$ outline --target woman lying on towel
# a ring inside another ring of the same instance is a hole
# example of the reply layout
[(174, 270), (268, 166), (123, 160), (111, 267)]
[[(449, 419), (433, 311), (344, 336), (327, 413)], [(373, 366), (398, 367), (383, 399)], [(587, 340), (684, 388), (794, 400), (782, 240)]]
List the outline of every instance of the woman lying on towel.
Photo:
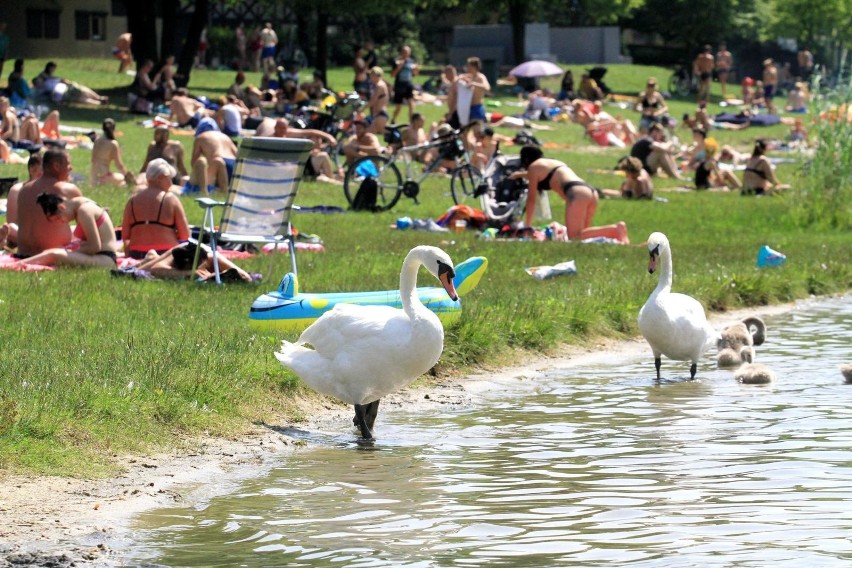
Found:
[(114, 226), (106, 210), (93, 201), (84, 197), (64, 198), (55, 194), (41, 193), (36, 198), (49, 222), (67, 224), (72, 220), (76, 222), (74, 237), (79, 240), (64, 248), (49, 249), (25, 259), (21, 263), (29, 264), (65, 266), (85, 266), (109, 268), (116, 268), (117, 246)]
[[(198, 244), (194, 241), (187, 241), (159, 255), (154, 251), (150, 251), (144, 260), (135, 266), (113, 271), (112, 274), (118, 276), (132, 276), (143, 279), (159, 278), (164, 279), (184, 279), (192, 276), (191, 271)], [(258, 282), (261, 278), (260, 274), (250, 274), (238, 267), (231, 261), (220, 254), (218, 258), (221, 282)], [(215, 279), (213, 260), (209, 247), (201, 244), (199, 254), (199, 263), (194, 276), (201, 280), (211, 280)]]

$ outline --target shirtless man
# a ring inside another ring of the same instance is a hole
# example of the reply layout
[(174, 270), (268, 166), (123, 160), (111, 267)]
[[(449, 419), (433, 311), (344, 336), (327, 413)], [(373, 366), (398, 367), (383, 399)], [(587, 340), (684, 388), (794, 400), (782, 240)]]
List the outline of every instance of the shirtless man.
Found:
[(188, 95), (187, 89), (183, 88), (178, 88), (169, 104), (172, 120), (177, 123), (179, 127), (189, 126), (195, 129), (203, 117), (209, 115), (204, 104)]
[(208, 192), (218, 190), (227, 191), (236, 161), (237, 148), (233, 141), (225, 134), (220, 131), (212, 118), (206, 116), (199, 124), (193, 146), (191, 160), (192, 172), (188, 187), (185, 187), (185, 192)]
[(43, 155), (43, 174), (36, 180), (26, 183), (19, 193), (17, 202), (18, 246), (16, 257), (20, 259), (29, 257), (51, 248), (63, 248), (71, 242), (72, 234), (69, 224), (50, 222), (36, 200), (38, 195), (44, 192), (62, 196), (67, 199), (82, 196), (81, 192), (77, 186), (68, 182), (72, 169), (68, 153), (60, 149), (50, 149)]
[[(424, 129), (425, 121), (423, 117), (420, 113), (414, 113), (411, 118), (411, 124), (402, 131), (402, 141), (404, 146), (411, 146), (420, 145), (429, 141)], [(411, 156), (416, 160), (425, 164), (430, 163), (435, 157), (436, 148), (425, 148), (415, 151)]]
[(381, 146), (378, 138), (373, 133), (368, 130), (366, 123), (362, 120), (356, 120), (354, 123), (356, 134), (348, 139), (343, 149), (347, 164), (350, 165), (359, 157), (367, 155), (377, 155), (381, 150)]
[(709, 100), (712, 82), (712, 73), (715, 66), (715, 61), (712, 52), (712, 47), (709, 45), (705, 45), (702, 52), (696, 58), (693, 63), (693, 73), (698, 77), (699, 81), (698, 94), (697, 98), (699, 101), (704, 100)]
[(272, 136), (279, 138), (305, 138), (315, 142), (305, 166), (305, 175), (326, 183), (342, 184), (343, 173), (341, 169), (336, 169), (328, 153), (322, 150), (323, 145), (327, 144), (331, 148), (336, 150), (337, 140), (328, 133), (314, 129), (300, 129), (296, 128), (290, 129), (287, 120), (279, 117), (275, 122), (274, 129)]
[(271, 23), (267, 22), (260, 33), (260, 40), (262, 44), (261, 60), (261, 64), (265, 66), (270, 64), (274, 67), (276, 52), (276, 48), (278, 41), (277, 35), (272, 27)]
[[(135, 184), (135, 177), (123, 164), (120, 147), (115, 137), (115, 123), (113, 119), (107, 118), (102, 122), (103, 135), (96, 139), (92, 148), (91, 165), (91, 186), (110, 185), (124, 186), (126, 181), (129, 185)], [(114, 163), (118, 171), (112, 172), (109, 166)]]
[(369, 70), (370, 80), (372, 84), (372, 91), (368, 103), (370, 109), (372, 121), (371, 124), (371, 130), (374, 134), (383, 135), (389, 118), (387, 107), (389, 103), (389, 89), (387, 84), (383, 78), (383, 71), (381, 67), (376, 66)]
[(9, 190), (7, 197), (6, 223), (0, 226), (0, 248), (6, 247), (13, 248), (17, 247), (18, 215), (18, 197), (23, 186), (28, 183), (42, 176), (42, 156), (37, 153), (30, 156), (28, 163), (28, 169), (29, 179), (25, 182), (20, 182), (13, 185)]
[(465, 72), (459, 76), (458, 82), (473, 90), (470, 106), (469, 122), (478, 121), (487, 122), (483, 100), (486, 92), (490, 90), (491, 86), (486, 76), (481, 71), (481, 60), (477, 57), (468, 57), (466, 65)]
[(131, 47), (132, 37), (131, 33), (121, 33), (118, 37), (112, 50), (113, 56), (120, 61), (118, 72), (123, 73), (128, 68), (132, 61)]
[(773, 101), (774, 94), (776, 93), (779, 79), (778, 74), (778, 70), (771, 58), (769, 58), (763, 61), (763, 93), (768, 112), (771, 114), (776, 114), (776, 110)]
[(733, 65), (732, 53), (728, 51), (725, 43), (720, 43), (715, 62), (718, 79), (720, 83), (722, 98), (726, 98), (726, 89), (729, 75)]
[(172, 181), (175, 185), (182, 185), (184, 177), (188, 175), (185, 167), (184, 158), (184, 149), (183, 144), (179, 141), (172, 141), (169, 139), (170, 133), (168, 126), (162, 125), (155, 128), (153, 141), (149, 144), (144, 162), (140, 171), (143, 175), (146, 171), (148, 166), (151, 161), (159, 158), (163, 159), (176, 170), (176, 174)]

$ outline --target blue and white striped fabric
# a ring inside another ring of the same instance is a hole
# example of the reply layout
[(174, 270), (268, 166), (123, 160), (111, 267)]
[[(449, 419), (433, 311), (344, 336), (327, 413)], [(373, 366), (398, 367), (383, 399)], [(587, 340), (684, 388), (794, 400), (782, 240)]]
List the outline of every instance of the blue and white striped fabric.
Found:
[(234, 176), (231, 181), (227, 201), (219, 228), (220, 240), (240, 242), (274, 242), (287, 233), (290, 216), (305, 163), (312, 145), (310, 141), (298, 139), (256, 138), (244, 138), (240, 146)]

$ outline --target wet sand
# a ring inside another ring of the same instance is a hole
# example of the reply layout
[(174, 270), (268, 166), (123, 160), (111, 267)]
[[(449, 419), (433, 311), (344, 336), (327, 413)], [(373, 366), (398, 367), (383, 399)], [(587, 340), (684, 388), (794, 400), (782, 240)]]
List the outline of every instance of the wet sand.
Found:
[[(277, 464), (281, 458), (304, 444), (294, 433), (306, 430), (341, 432), (351, 429), (353, 437), (358, 436), (351, 422), (352, 410), (347, 406), (323, 398), (304, 402), (305, 422), (258, 426), (239, 439), (201, 438), (188, 441), (181, 452), (146, 456), (124, 456), (115, 459), (124, 472), (115, 478), (90, 480), (44, 477), (0, 476), (0, 568), (28, 566), (120, 566), (122, 549), (131, 539), (130, 522), (134, 514), (176, 503), (193, 504), (226, 492), (242, 479), (259, 476)], [(558, 357), (542, 357), (523, 365), (495, 370), (486, 370), (465, 376), (431, 380), (428, 385), (410, 388), (382, 400), (382, 413), (451, 406), (462, 407), (477, 403), (478, 394), (498, 383), (520, 383), (541, 373), (648, 354), (650, 377), (654, 370), (648, 345), (640, 338), (627, 341), (599, 340), (585, 347), (566, 346)], [(766, 316), (796, 309), (802, 303), (754, 308), (712, 315), (711, 322), (717, 330), (750, 315)]]

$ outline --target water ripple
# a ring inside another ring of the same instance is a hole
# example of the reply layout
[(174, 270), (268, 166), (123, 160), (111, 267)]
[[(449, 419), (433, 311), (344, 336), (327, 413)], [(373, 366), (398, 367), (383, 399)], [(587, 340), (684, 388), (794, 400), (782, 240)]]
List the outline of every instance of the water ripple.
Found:
[(711, 353), (704, 357), (696, 381), (684, 380), (686, 364), (664, 361), (665, 381), (654, 382), (651, 354), (543, 376), (508, 389), (493, 389), (478, 408), (424, 415), (381, 414), (378, 443), (363, 452), (344, 435), (304, 437), (312, 447), (288, 457), (270, 475), (244, 483), (239, 492), (210, 500), (203, 509), (173, 508), (142, 515), (136, 560), (167, 565), (237, 565), (458, 566), (629, 565), (644, 567), (849, 566), (852, 561), (852, 501), (848, 489), (852, 473), (852, 409), (837, 366), (848, 362), (852, 333), (852, 298), (816, 302), (790, 313), (768, 318), (768, 342), (758, 349), (758, 361), (770, 366), (780, 378), (771, 386), (738, 385), (729, 371), (715, 370)]

